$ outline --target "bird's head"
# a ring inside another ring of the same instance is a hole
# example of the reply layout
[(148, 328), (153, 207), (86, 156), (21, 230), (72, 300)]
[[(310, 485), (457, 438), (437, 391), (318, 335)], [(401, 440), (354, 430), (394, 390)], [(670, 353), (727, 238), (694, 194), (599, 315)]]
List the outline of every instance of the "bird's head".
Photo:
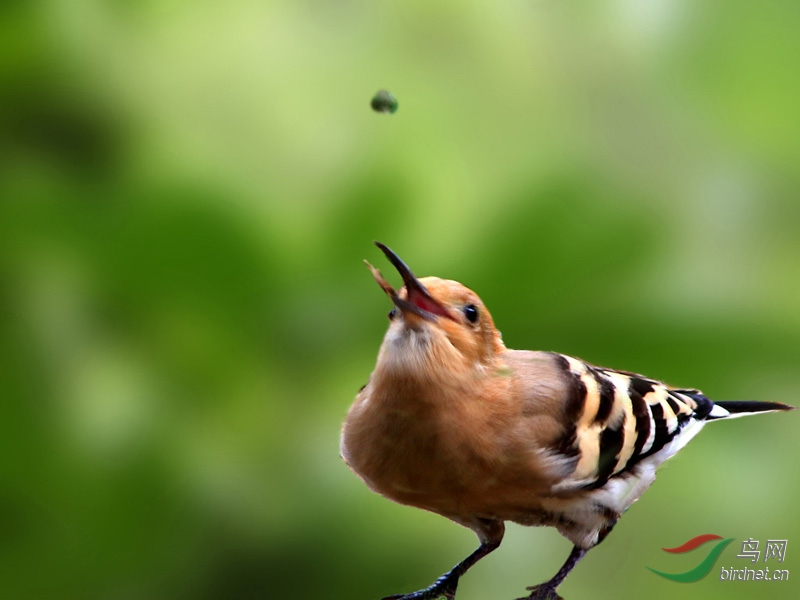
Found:
[[(496, 329), (490, 314), (477, 294), (459, 282), (432, 277), (417, 278), (403, 261), (390, 249), (379, 242), (375, 242), (400, 274), (405, 285), (396, 292), (379, 271), (367, 262), (376, 281), (395, 304), (389, 315), (390, 323), (379, 358), (379, 364), (384, 360), (408, 370), (438, 370), (444, 367), (454, 371), (462, 371), (487, 365), (504, 349), (500, 333)], [(428, 373), (434, 378), (437, 373)]]

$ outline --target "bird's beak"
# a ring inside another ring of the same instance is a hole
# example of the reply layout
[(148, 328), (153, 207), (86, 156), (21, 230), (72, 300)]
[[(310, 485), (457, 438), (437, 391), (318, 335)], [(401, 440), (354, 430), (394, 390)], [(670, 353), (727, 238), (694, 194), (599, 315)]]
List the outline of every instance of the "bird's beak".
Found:
[(377, 269), (367, 262), (365, 262), (370, 269), (376, 281), (391, 299), (395, 306), (405, 314), (410, 313), (429, 321), (434, 321), (439, 317), (456, 320), (446, 306), (435, 300), (415, 276), (406, 264), (389, 248), (378, 241), (374, 242), (382, 251), (399, 272), (403, 280), (407, 293), (407, 299), (400, 298), (398, 294)]

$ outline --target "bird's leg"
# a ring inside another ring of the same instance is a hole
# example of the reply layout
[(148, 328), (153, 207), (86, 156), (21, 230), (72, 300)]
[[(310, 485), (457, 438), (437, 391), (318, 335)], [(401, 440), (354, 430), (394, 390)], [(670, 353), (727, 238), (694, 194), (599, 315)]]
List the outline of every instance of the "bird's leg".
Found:
[(475, 563), (499, 547), (504, 533), (504, 527), (502, 522), (487, 523), (486, 537), (480, 533), (481, 543), (479, 547), (463, 560), (457, 564), (430, 586), (421, 590), (407, 594), (393, 595), (385, 597), (381, 600), (434, 600), (443, 596), (446, 600), (454, 600), (460, 577), (466, 573)]
[(528, 596), (516, 600), (563, 600), (556, 592), (557, 588), (588, 551), (588, 550), (574, 546), (569, 556), (566, 561), (556, 574), (547, 582), (527, 588), (532, 593)]
[[(561, 584), (571, 571), (586, 554), (589, 550), (573, 545), (573, 549), (565, 562), (556, 574), (548, 581), (538, 585), (525, 588), (531, 591), (530, 596), (516, 600), (563, 600), (556, 591), (557, 587)], [(598, 533), (598, 538), (594, 545), (596, 545), (603, 541), (612, 530), (621, 514), (610, 511), (607, 514), (608, 522)]]
[(462, 575), (479, 560), (487, 555), (498, 547), (500, 542), (484, 542), (471, 554), (438, 579), (435, 583), (428, 587), (410, 594), (387, 596), (381, 600), (433, 600), (443, 596), (448, 600), (454, 600), (459, 579)]

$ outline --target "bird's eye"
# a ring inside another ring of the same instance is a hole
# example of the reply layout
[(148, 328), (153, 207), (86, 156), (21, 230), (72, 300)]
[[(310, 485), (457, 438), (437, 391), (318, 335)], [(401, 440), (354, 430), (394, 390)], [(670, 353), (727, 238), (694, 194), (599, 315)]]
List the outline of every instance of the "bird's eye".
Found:
[(395, 317), (397, 313), (397, 310), (398, 309), (394, 308), (388, 313), (387, 317), (388, 315), (389, 320), (393, 320)]
[(472, 304), (469, 304), (463, 307), (463, 312), (467, 321), (473, 324), (478, 321), (479, 315), (478, 310), (476, 306)]

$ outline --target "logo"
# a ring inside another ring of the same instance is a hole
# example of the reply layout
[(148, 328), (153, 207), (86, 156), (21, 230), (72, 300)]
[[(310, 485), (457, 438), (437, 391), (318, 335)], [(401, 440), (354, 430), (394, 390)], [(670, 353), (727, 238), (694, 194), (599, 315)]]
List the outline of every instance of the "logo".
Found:
[(667, 573), (648, 567), (648, 569), (660, 576), (673, 581), (684, 583), (688, 583), (697, 581), (708, 575), (722, 551), (735, 538), (722, 539), (722, 537), (714, 534), (704, 534), (689, 540), (680, 546), (673, 548), (661, 548), (665, 551), (671, 553), (684, 553), (689, 552), (710, 541), (715, 540), (722, 540), (715, 544), (703, 560), (694, 568), (681, 573)]
[[(711, 541), (716, 541), (707, 554), (696, 567), (681, 573), (667, 573), (648, 567), (651, 571), (660, 576), (675, 582), (686, 583), (696, 582), (710, 573), (721, 553), (734, 538), (723, 539), (720, 535), (704, 534), (693, 538), (681, 545), (673, 548), (661, 548), (667, 552), (676, 554), (690, 552)], [(784, 569), (774, 569), (771, 573), (768, 565), (761, 568), (727, 568), (723, 566), (720, 571), (720, 581), (788, 581), (789, 571)], [(788, 540), (768, 539), (764, 545), (763, 562), (770, 560), (781, 564), (785, 559)], [(752, 538), (742, 541), (742, 551), (735, 557), (741, 559), (748, 559), (752, 563), (758, 563), (763, 553), (759, 549), (759, 541)]]

